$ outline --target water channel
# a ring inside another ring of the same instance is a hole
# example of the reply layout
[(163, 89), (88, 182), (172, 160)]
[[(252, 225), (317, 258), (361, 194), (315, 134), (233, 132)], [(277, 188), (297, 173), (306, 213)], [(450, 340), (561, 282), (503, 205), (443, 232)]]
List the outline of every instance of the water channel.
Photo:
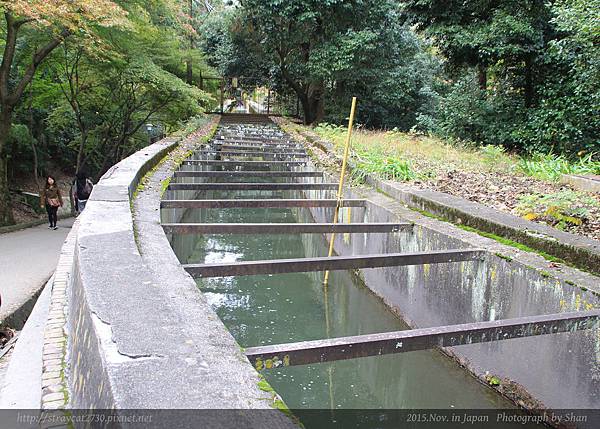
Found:
[[(370, 410), (371, 416), (380, 419), (375, 410), (446, 409), (514, 409), (513, 404), (479, 382), (447, 357), (434, 350), (429, 350), (311, 365), (274, 368), (262, 371), (265, 378), (307, 427), (320, 427), (309, 414), (303, 414), (303, 410), (327, 410), (327, 426), (344, 427), (351, 421), (353, 427), (386, 427), (370, 420), (363, 425), (356, 423), (356, 414), (342, 424), (344, 410)], [(199, 288), (240, 345), (245, 347), (409, 329), (397, 314), (392, 312), (356, 275), (348, 271), (332, 271), (328, 288), (322, 286), (323, 273), (294, 273), (271, 275), (196, 279)], [(169, 239), (180, 263), (229, 263), (243, 261), (326, 256), (328, 241), (321, 234), (195, 234), (172, 234)], [(205, 223), (289, 223), (314, 221), (310, 211), (304, 208), (252, 208), (204, 209), (167, 209), (162, 212), (162, 222)], [(168, 191), (165, 199), (183, 199), (334, 198), (333, 192), (316, 193), (293, 191), (247, 191)], [(243, 182), (286, 182), (287, 178), (244, 178)], [(213, 178), (181, 178), (173, 181), (188, 182), (221, 181)], [(182, 170), (198, 171), (216, 168), (196, 165), (183, 165)], [(385, 240), (389, 234), (369, 234), (369, 240)], [(190, 159), (202, 159), (196, 155)]]
[[(321, 273), (295, 273), (276, 275), (197, 279), (198, 285), (224, 323), (242, 347), (408, 329), (406, 325), (393, 313), (352, 273), (345, 271), (332, 272), (328, 288), (324, 290)], [(451, 408), (511, 408), (511, 404), (501, 398), (436, 351), (423, 351), (313, 365), (279, 368), (264, 371), (265, 377), (290, 408), (370, 409)], [(327, 254), (326, 239), (320, 234), (283, 234), (279, 235), (186, 235), (172, 237), (173, 248), (182, 263), (207, 263), (322, 256)], [(181, 222), (233, 223), (278, 222), (292, 223), (308, 216), (307, 209), (200, 209), (187, 211)], [(225, 198), (231, 196), (213, 192), (208, 198)], [(246, 192), (244, 197), (257, 197), (256, 193)], [(377, 241), (377, 233), (371, 237)]]

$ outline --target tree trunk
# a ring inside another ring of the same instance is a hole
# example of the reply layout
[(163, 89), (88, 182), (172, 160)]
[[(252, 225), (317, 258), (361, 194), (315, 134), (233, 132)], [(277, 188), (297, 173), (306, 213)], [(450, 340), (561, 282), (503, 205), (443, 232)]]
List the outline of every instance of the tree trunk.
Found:
[(324, 104), (322, 98), (317, 98), (305, 96), (299, 98), (303, 109), (304, 115), (304, 125), (311, 125), (321, 123), (324, 117)]
[(30, 85), (30, 95), (28, 108), (29, 118), (29, 133), (31, 137), (30, 141), (33, 157), (33, 176), (38, 190), (41, 189), (41, 186), (38, 173), (39, 162), (37, 148), (35, 143), (34, 126), (35, 128), (33, 113), (32, 105), (33, 101), (33, 85)]
[(37, 148), (32, 134), (31, 143), (31, 147), (33, 155), (33, 172), (34, 180), (38, 189), (41, 189), (41, 184), (39, 178), (39, 162)]
[(193, 85), (193, 74), (192, 61), (190, 58), (186, 63), (186, 83), (189, 85)]
[(8, 179), (8, 162), (6, 150), (8, 139), (12, 124), (12, 109), (10, 108), (2, 107), (2, 111), (0, 113), (0, 226), (9, 225), (14, 223), (14, 219), (12, 211)]
[(304, 96), (300, 98), (304, 112), (304, 122), (308, 125), (317, 124), (323, 121), (324, 115), (324, 87), (323, 82), (318, 82), (314, 83), (310, 83)]
[(87, 132), (85, 126), (82, 124), (80, 124), (81, 141), (79, 146), (77, 155), (76, 174), (83, 170), (84, 164), (85, 147), (87, 142)]
[(487, 70), (486, 66), (482, 64), (478, 64), (478, 78), (479, 86), (482, 91), (486, 91), (487, 89)]
[(534, 104), (535, 92), (534, 94), (533, 75), (533, 67), (531, 58), (526, 58), (525, 63), (525, 71), (524, 94), (524, 103), (526, 107), (532, 107)]
[(324, 81), (311, 82), (306, 86), (304, 86), (292, 79), (288, 72), (282, 59), (281, 69), (283, 77), (286, 81), (296, 93), (299, 100), (302, 106), (304, 114), (304, 124), (309, 125), (321, 122), (324, 117)]
[(312, 119), (312, 115), (308, 98), (305, 93), (300, 93), (302, 94), (297, 94), (304, 113), (304, 123), (305, 125), (309, 125), (311, 123)]

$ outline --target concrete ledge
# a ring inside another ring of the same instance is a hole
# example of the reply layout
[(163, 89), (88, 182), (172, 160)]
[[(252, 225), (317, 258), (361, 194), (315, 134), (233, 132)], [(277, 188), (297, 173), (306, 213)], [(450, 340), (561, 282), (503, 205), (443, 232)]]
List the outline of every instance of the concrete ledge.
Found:
[[(416, 189), (407, 184), (387, 181), (368, 175), (365, 182), (370, 185), (412, 208), (425, 211), (456, 224), (462, 224), (486, 232), (507, 238), (561, 259), (577, 267), (587, 270), (596, 274), (600, 274), (600, 242), (583, 236), (567, 233), (543, 224), (532, 222), (510, 214), (501, 212), (480, 204), (437, 191)], [(301, 132), (300, 135), (312, 145), (328, 153), (333, 162), (341, 162), (335, 154), (332, 144), (311, 132)], [(352, 169), (353, 165), (349, 162), (348, 169)]]
[(595, 178), (588, 177), (584, 176), (574, 175), (569, 175), (563, 174), (561, 177), (561, 182), (569, 184), (578, 189), (589, 192), (595, 192), (600, 193), (600, 176), (595, 176)]
[[(154, 166), (167, 153), (176, 147), (177, 140), (165, 139), (141, 150), (112, 167), (101, 179), (94, 189), (85, 210), (78, 219), (78, 226), (68, 278), (67, 308), (66, 353), (63, 348), (63, 361), (66, 365), (66, 387), (69, 392), (69, 404), (54, 398), (51, 391), (44, 404), (44, 408), (62, 408), (66, 406), (85, 409), (142, 408), (138, 403), (128, 403), (123, 399), (125, 391), (135, 392), (140, 396), (146, 395), (146, 389), (141, 386), (129, 385), (112, 370), (113, 365), (136, 363), (136, 353), (145, 354), (127, 341), (132, 338), (120, 332), (130, 333), (132, 329), (136, 329), (136, 339), (143, 339), (143, 324), (147, 319), (145, 314), (132, 311), (144, 308), (147, 314), (161, 314), (155, 310), (161, 305), (155, 300), (145, 300), (148, 296), (146, 285), (150, 280), (146, 268), (142, 263), (135, 241), (130, 201), (143, 174)], [(48, 387), (57, 389), (60, 384), (59, 374), (51, 372), (46, 376)], [(61, 354), (62, 344), (47, 343), (48, 351)]]
[(113, 371), (135, 363), (138, 356), (153, 353), (136, 347), (143, 340), (158, 342), (156, 335), (152, 338), (145, 336), (144, 322), (153, 323), (146, 318), (148, 314), (160, 315), (157, 309), (161, 304), (147, 291), (147, 284), (151, 283), (147, 268), (143, 265), (135, 241), (130, 201), (143, 174), (150, 169), (168, 152), (176, 147), (177, 141), (173, 139), (165, 139), (141, 150), (112, 167), (101, 179), (94, 189), (85, 210), (79, 218), (79, 228), (77, 233), (69, 292), (67, 337), (68, 363), (67, 373), (71, 407), (87, 409), (142, 408), (138, 403), (129, 403), (124, 399), (126, 391), (135, 392), (140, 396), (147, 395), (147, 390), (141, 386), (123, 384), (123, 380)]
[(564, 232), (548, 226), (529, 221), (507, 213), (500, 212), (486, 206), (436, 191), (414, 189), (407, 185), (371, 178), (368, 182), (390, 196), (401, 201), (410, 207), (420, 209), (441, 217), (457, 224), (462, 224), (515, 241), (562, 259), (576, 266), (600, 275), (600, 242), (589, 238)]
[(12, 408), (17, 409), (38, 409), (41, 401), (42, 357), (42, 347), (44, 339), (44, 329), (50, 306), (52, 282), (52, 277), (45, 285), (21, 333), (13, 351), (7, 371), (3, 388), (0, 397), (0, 409)]

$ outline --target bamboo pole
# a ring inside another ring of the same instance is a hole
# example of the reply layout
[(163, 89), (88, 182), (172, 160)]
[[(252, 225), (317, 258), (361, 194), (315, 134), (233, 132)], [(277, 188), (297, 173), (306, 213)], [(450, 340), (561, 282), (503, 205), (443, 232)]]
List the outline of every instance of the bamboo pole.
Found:
[[(356, 107), (357, 98), (353, 96), (350, 115), (347, 136), (346, 138), (344, 152), (340, 179), (337, 196), (337, 202), (333, 222), (334, 224), (338, 222), (339, 212), (343, 198), (343, 187), (346, 171), (347, 161), (349, 154), (350, 144), (354, 119)], [(331, 234), (328, 257), (332, 256), (334, 248), (335, 233)], [(324, 284), (327, 285), (329, 278), (329, 270), (325, 271)]]

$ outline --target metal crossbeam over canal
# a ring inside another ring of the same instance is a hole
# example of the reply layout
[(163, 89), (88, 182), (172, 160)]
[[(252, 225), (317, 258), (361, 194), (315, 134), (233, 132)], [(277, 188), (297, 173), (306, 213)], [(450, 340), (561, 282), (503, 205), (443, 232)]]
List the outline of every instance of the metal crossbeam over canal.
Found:
[(234, 149), (239, 150), (259, 150), (259, 149), (271, 151), (282, 151), (297, 152), (306, 153), (304, 149), (295, 145), (264, 145), (258, 144), (242, 145), (227, 143), (223, 143), (219, 145), (214, 145), (215, 149), (226, 150), (230, 150)]
[(479, 260), (483, 258), (485, 251), (478, 249), (458, 249), (441, 251), (406, 253), (374, 254), (369, 255), (304, 258), (254, 261), (237, 261), (233, 263), (193, 264), (186, 264), (182, 265), (185, 270), (194, 277), (216, 277), (277, 274), (299, 272), (346, 270), (413, 265), (417, 265)]
[(208, 160), (187, 160), (182, 163), (188, 165), (201, 164), (219, 166), (267, 166), (265, 167), (274, 166), (304, 166), (308, 163), (305, 161), (230, 161)]
[(242, 138), (235, 136), (220, 136), (225, 138), (219, 138), (215, 139), (213, 144), (217, 145), (222, 143), (233, 144), (249, 144), (272, 145), (285, 145), (285, 144), (298, 146), (299, 144), (292, 140), (286, 139), (278, 139), (258, 137), (247, 137)]
[(302, 147), (296, 144), (284, 143), (276, 144), (244, 142), (232, 143), (234, 142), (216, 142), (212, 147), (223, 149), (228, 148), (247, 149), (251, 150), (262, 149), (267, 149), (292, 150), (305, 151)]
[(161, 201), (161, 208), (268, 208), (317, 207), (325, 207), (334, 208), (339, 203), (341, 207), (366, 207), (366, 200), (358, 199), (348, 199), (339, 201), (335, 199), (238, 199), (223, 199), (221, 200), (165, 200)]
[(300, 365), (422, 350), (437, 347), (446, 347), (543, 335), (592, 329), (598, 329), (600, 325), (600, 309), (595, 310), (525, 317), (410, 330), (326, 339), (247, 348), (245, 354), (257, 370), (270, 367)]
[(307, 154), (300, 152), (273, 152), (259, 151), (233, 150), (211, 151), (205, 150), (196, 152), (196, 154), (203, 155), (210, 155), (229, 156), (227, 157), (236, 156), (241, 156), (256, 157), (260, 156), (279, 157), (307, 158), (309, 156)]
[(331, 233), (390, 233), (408, 229), (413, 226), (409, 223), (363, 223), (351, 224), (317, 223), (215, 223), (211, 224), (207, 223), (171, 223), (162, 225), (166, 233), (189, 234), (289, 234), (320, 233), (324, 234)]
[(338, 188), (338, 183), (255, 183), (241, 182), (239, 183), (174, 183), (169, 185), (169, 190), (223, 190), (227, 191), (238, 190), (324, 190), (334, 190)]
[(174, 177), (266, 177), (270, 178), (279, 177), (297, 178), (298, 177), (323, 177), (323, 171), (179, 171), (174, 173)]

